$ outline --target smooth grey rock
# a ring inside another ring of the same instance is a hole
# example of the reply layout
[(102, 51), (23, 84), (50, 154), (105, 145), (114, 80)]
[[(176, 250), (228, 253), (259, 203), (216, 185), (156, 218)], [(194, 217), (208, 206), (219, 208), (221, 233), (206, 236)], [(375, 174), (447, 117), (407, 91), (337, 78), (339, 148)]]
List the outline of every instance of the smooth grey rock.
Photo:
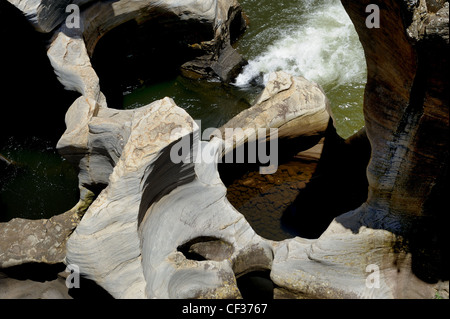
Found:
[(80, 168), (79, 177), (79, 182), (81, 186), (88, 187), (98, 185), (107, 185), (109, 177), (122, 152), (123, 147), (128, 139), (132, 118), (136, 112), (132, 110), (126, 111), (120, 111), (101, 107), (94, 101), (83, 96), (76, 100), (69, 110), (66, 115), (66, 131), (58, 142), (57, 147), (59, 153)]
[[(169, 99), (165, 99), (138, 110), (140, 116), (135, 116), (131, 124), (131, 132), (120, 159), (111, 174), (108, 186), (91, 206), (84, 216), (82, 221), (68, 241), (66, 262), (78, 265), (82, 273), (99, 284), (116, 298), (234, 298), (240, 296), (235, 281), (235, 273), (242, 274), (251, 269), (259, 268), (266, 269), (270, 267), (272, 253), (269, 245), (253, 231), (242, 215), (231, 206), (226, 199), (226, 189), (218, 175), (216, 162), (222, 143), (222, 139), (215, 139), (211, 142), (198, 144), (201, 150), (206, 149), (205, 153), (214, 155), (211, 162), (200, 162), (174, 163), (169, 156), (178, 139), (199, 130), (192, 118)], [(194, 240), (197, 248), (203, 243), (202, 238), (214, 238), (227, 247), (225, 251), (220, 249), (204, 254), (212, 260), (203, 261), (188, 260), (178, 248)]]

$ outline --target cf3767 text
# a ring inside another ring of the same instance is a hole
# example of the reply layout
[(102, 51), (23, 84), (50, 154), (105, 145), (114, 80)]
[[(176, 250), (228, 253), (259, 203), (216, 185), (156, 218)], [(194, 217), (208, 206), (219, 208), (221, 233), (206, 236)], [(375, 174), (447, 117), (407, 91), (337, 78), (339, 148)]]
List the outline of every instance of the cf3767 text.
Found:
[(230, 303), (223, 307), (213, 306), (214, 305), (200, 306), (191, 304), (183, 306), (182, 311), (183, 314), (208, 314), (209, 316), (213, 316), (217, 313), (240, 314), (264, 314), (267, 309), (267, 304), (238, 303)]

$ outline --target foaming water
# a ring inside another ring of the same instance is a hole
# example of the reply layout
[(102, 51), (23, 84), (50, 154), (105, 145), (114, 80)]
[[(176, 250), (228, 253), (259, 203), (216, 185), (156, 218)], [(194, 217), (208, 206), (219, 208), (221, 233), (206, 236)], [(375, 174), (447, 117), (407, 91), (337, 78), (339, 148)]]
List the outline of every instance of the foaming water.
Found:
[(243, 86), (247, 85), (262, 73), (267, 81), (268, 73), (280, 70), (284, 70), (294, 75), (301, 75), (324, 86), (329, 84), (340, 85), (355, 82), (364, 82), (366, 72), (365, 61), (362, 47), (352, 23), (339, 1), (331, 1), (326, 4), (321, 4), (317, 1), (310, 1), (306, 6), (310, 8), (299, 13), (299, 19), (283, 29), (277, 31), (280, 37), (261, 54), (251, 60), (236, 80), (235, 85)]
[[(250, 61), (243, 71), (237, 78), (234, 84), (239, 87), (244, 88), (249, 86), (253, 83), (266, 84), (269, 73), (276, 71), (283, 70), (293, 75), (302, 76), (321, 85), (324, 89), (331, 102), (334, 115), (341, 135), (346, 137), (357, 131), (363, 124), (362, 108), (363, 94), (366, 77), (366, 64), (363, 50), (353, 25), (339, 0), (281, 1), (276, 4), (268, 4), (277, 7), (271, 8), (266, 8), (265, 3), (261, 3), (261, 8), (255, 8), (254, 0), (241, 0), (243, 7), (250, 10), (250, 17), (249, 38), (240, 42), (246, 44), (237, 48)], [(279, 13), (270, 15), (272, 10)], [(266, 9), (266, 17), (262, 14)], [(351, 91), (351, 95), (343, 94)], [(261, 14), (265, 20), (260, 19)]]

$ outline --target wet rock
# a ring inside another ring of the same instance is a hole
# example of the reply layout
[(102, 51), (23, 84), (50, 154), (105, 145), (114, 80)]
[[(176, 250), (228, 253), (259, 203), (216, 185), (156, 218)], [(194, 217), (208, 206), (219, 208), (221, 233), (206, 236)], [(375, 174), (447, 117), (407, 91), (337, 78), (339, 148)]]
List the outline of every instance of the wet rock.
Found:
[[(278, 138), (283, 139), (292, 139), (303, 135), (311, 136), (324, 134), (329, 124), (332, 115), (327, 98), (320, 86), (305, 79), (300, 77), (294, 77), (282, 71), (270, 74), (268, 82), (265, 88), (253, 106), (246, 110), (240, 113), (220, 128), (223, 137), (227, 143), (226, 153), (232, 148), (237, 148), (244, 143), (254, 140), (255, 136), (246, 136), (245, 132), (257, 132), (258, 128), (274, 128), (278, 129)], [(242, 128), (243, 132), (235, 134), (236, 144), (226, 141), (226, 129), (232, 129), (235, 128)]]
[(219, 58), (217, 62), (214, 62), (211, 66), (212, 70), (216, 73), (223, 82), (228, 83), (236, 77), (247, 63), (240, 54), (229, 45), (223, 50), (222, 50)]

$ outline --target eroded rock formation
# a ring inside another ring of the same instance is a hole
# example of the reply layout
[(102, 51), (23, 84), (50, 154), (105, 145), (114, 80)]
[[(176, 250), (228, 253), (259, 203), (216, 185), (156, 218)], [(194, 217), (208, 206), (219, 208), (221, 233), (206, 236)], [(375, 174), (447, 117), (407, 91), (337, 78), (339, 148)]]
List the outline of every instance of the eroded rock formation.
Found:
[[(255, 270), (266, 270), (271, 268), (274, 252), (272, 242), (257, 235), (245, 218), (226, 199), (226, 189), (217, 172), (217, 163), (225, 151), (224, 141), (219, 137), (215, 137), (209, 142), (199, 142), (199, 128), (186, 112), (178, 107), (168, 98), (133, 111), (132, 120), (120, 132), (129, 132), (119, 160), (114, 167), (107, 187), (99, 196), (84, 216), (82, 221), (68, 241), (67, 250), (67, 262), (78, 265), (85, 275), (94, 280), (117, 298), (235, 298), (240, 297), (235, 278)], [(247, 123), (244, 129), (265, 128), (277, 123), (277, 127), (289, 126), (286, 136), (297, 137), (310, 133), (319, 134), (325, 132), (330, 119), (327, 109), (327, 100), (319, 87), (301, 78), (295, 78), (279, 72), (273, 76), (255, 109), (259, 110), (265, 101), (264, 113), (252, 112), (262, 120), (256, 123)], [(190, 152), (183, 152), (182, 162), (177, 163), (180, 145), (188, 137)], [(203, 260), (191, 259), (192, 254), (202, 256)], [(274, 91), (273, 87), (282, 83), (284, 87)], [(291, 99), (300, 103), (280, 103)], [(114, 145), (121, 135), (115, 133), (116, 141), (109, 144)], [(117, 114), (129, 112), (116, 110)], [(99, 252), (105, 256), (99, 258)], [(295, 121), (295, 126), (288, 125)]]
[[(147, 6), (155, 1), (123, 1), (88, 3), (84, 11), (84, 30), (68, 30), (63, 26), (57, 31), (47, 54), (62, 84), (81, 93), (66, 115), (67, 128), (58, 145), (62, 153), (80, 166), (80, 187), (85, 195), (97, 186), (103, 190), (89, 208), (68, 241), (66, 262), (77, 264), (83, 274), (94, 280), (116, 298), (237, 298), (241, 296), (235, 278), (256, 270), (268, 270), (275, 287), (275, 298), (433, 298), (437, 293), (448, 297), (448, 258), (444, 243), (448, 207), (443, 196), (448, 190), (448, 79), (442, 70), (448, 67), (448, 1), (383, 1), (381, 8), (381, 29), (367, 29), (365, 8), (371, 1), (342, 1), (357, 30), (364, 48), (368, 67), (364, 106), (366, 129), (347, 143), (361, 142), (367, 135), (372, 152), (367, 171), (369, 193), (367, 201), (360, 207), (335, 218), (318, 239), (293, 238), (282, 241), (271, 241), (257, 235), (245, 218), (226, 199), (226, 189), (219, 176), (216, 163), (222, 156), (224, 140), (217, 136), (208, 141), (199, 141), (198, 127), (188, 114), (167, 98), (133, 111), (109, 110), (89, 57), (103, 28), (108, 30), (116, 25), (117, 11), (126, 19), (147, 19), (154, 10)], [(330, 116), (326, 111), (326, 99), (316, 85), (280, 73), (281, 80), (270, 84), (254, 108), (265, 110), (262, 114), (247, 112), (231, 121), (232, 126), (278, 127), (285, 137), (312, 135), (320, 139), (330, 123)], [(223, 30), (217, 27), (213, 42), (193, 45), (207, 52), (185, 69), (197, 72), (196, 67), (206, 61), (216, 73), (222, 72), (211, 61), (220, 63), (233, 55), (207, 54), (212, 47), (228, 48), (228, 42), (219, 40)], [(200, 11), (206, 20), (217, 26), (224, 26), (223, 19), (236, 1), (207, 1), (189, 11), (194, 16)], [(53, 17), (57, 7), (37, 1), (22, 7), (43, 30), (56, 28), (58, 18), (49, 18), (46, 25), (39, 16)], [(162, 8), (184, 19), (184, 6), (175, 1), (164, 1)], [(170, 155), (179, 155), (179, 143), (186, 139), (192, 142), (190, 152), (183, 153), (182, 162), (174, 162)], [(317, 125), (307, 129), (301, 117), (307, 124), (310, 115)], [(202, 161), (195, 161), (193, 154), (205, 154)], [(97, 6), (116, 10), (89, 11)], [(90, 26), (103, 26), (96, 34)]]
[[(192, 72), (201, 72), (200, 76), (219, 76), (210, 69), (212, 64), (233, 70), (232, 61), (220, 59), (222, 50), (226, 50), (228, 57), (230, 50), (230, 33), (240, 33), (245, 26), (242, 21), (240, 5), (235, 1), (181, 1), (53, 1), (18, 1), (12, 0), (4, 7), (16, 14), (22, 13), (33, 25), (37, 31), (47, 33), (51, 37), (47, 52), (47, 56), (60, 83), (68, 90), (74, 91), (82, 95), (73, 102), (66, 115), (66, 131), (59, 141), (57, 147), (66, 158), (80, 168), (79, 180), (80, 192), (80, 201), (71, 211), (51, 219), (38, 221), (18, 219), (0, 225), (2, 240), (0, 264), (5, 267), (31, 262), (59, 263), (64, 259), (66, 241), (93, 199), (107, 185), (113, 168), (121, 156), (122, 148), (126, 144), (134, 117), (142, 115), (143, 110), (118, 112), (107, 107), (106, 99), (100, 88), (100, 81), (96, 72), (92, 66), (91, 57), (99, 39), (113, 29), (130, 21), (141, 24), (161, 16), (170, 16), (172, 22), (185, 21), (204, 25), (210, 35), (203, 44), (189, 43), (198, 52), (197, 56), (203, 57)], [(79, 26), (68, 26), (66, 19), (73, 11), (66, 11), (68, 4), (76, 4), (80, 10)], [(21, 11), (12, 10), (11, 4)], [(19, 232), (22, 228), (27, 231)], [(27, 29), (28, 33), (34, 32)]]
[(369, 198), (361, 208), (337, 219), (346, 227), (356, 232), (361, 227), (385, 230), (401, 236), (410, 243), (405, 248), (412, 254), (414, 274), (425, 281), (448, 280), (448, 256), (444, 247), (444, 226), (448, 220), (448, 205), (444, 200), (444, 195), (448, 190), (449, 79), (444, 71), (448, 66), (449, 40), (448, 22), (449, 6), (448, 1), (385, 1), (380, 13), (381, 28), (367, 29), (362, 14), (369, 1), (356, 2), (342, 1), (355, 26), (364, 49), (368, 67), (368, 80), (365, 92), (364, 110), (367, 134), (372, 147), (372, 156), (367, 171), (369, 186)]
[[(246, 142), (250, 142), (257, 138), (249, 132), (256, 132), (261, 128), (268, 128), (277, 129), (277, 136), (281, 139), (294, 139), (297, 137), (313, 136), (317, 137), (316, 144), (323, 136), (323, 134), (332, 120), (332, 114), (330, 109), (328, 100), (320, 86), (301, 77), (294, 77), (284, 72), (276, 72), (270, 74), (267, 85), (253, 106), (237, 115), (220, 128), (222, 138), (226, 141), (226, 146), (225, 153), (229, 152), (231, 148), (237, 148)], [(226, 129), (236, 129), (238, 128), (242, 129), (242, 134), (234, 136), (235, 142), (226, 140), (226, 138)]]
[[(365, 51), (368, 68), (368, 80), (365, 92), (364, 110), (367, 136), (371, 144), (372, 152), (367, 171), (369, 194), (367, 201), (359, 208), (337, 217), (319, 239), (309, 242), (296, 239), (286, 243), (285, 252), (275, 256), (271, 277), (275, 283), (300, 297), (329, 296), (336, 298), (346, 297), (393, 298), (432, 298), (437, 290), (448, 296), (448, 254), (445, 250), (445, 240), (444, 225), (448, 225), (448, 205), (443, 201), (448, 190), (448, 79), (442, 69), (448, 67), (448, 2), (426, 1), (403, 2), (387, 0), (380, 7), (381, 28), (367, 29), (364, 12), (370, 1), (342, 1), (356, 28)], [(372, 269), (379, 269), (379, 288), (374, 288), (373, 283), (362, 283)], [(298, 273), (289, 273), (288, 269), (297, 269)]]

